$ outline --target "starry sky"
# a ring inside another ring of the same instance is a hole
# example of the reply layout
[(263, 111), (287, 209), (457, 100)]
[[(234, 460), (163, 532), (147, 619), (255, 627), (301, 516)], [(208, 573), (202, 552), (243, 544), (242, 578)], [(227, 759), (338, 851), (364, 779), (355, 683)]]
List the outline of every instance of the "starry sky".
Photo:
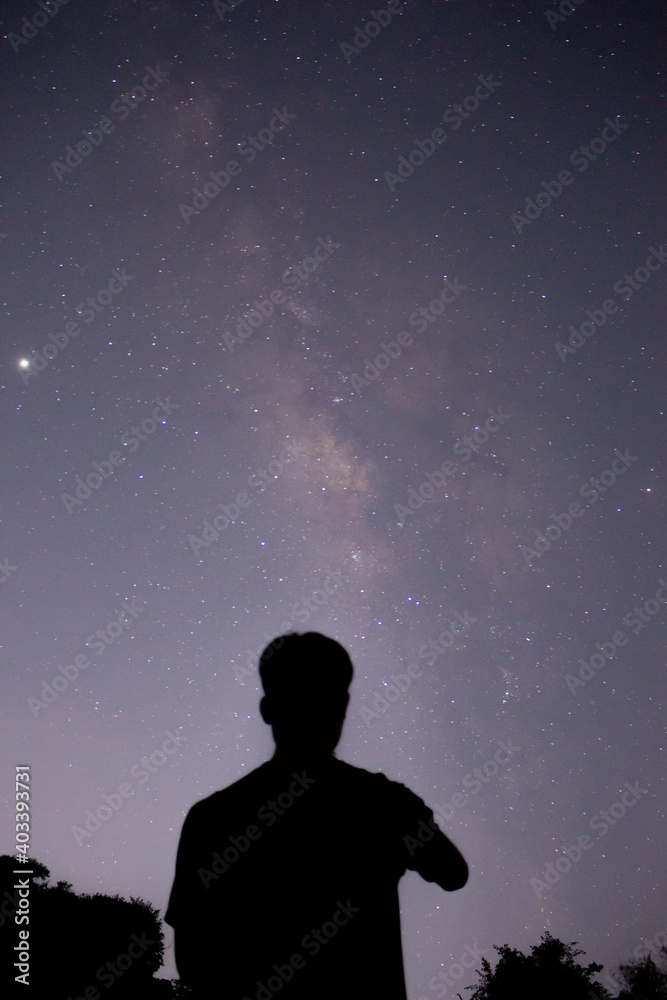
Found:
[[(451, 895), (409, 872), (400, 887), (408, 996), (433, 998), (438, 977), (473, 948), (493, 959), (495, 943), (528, 949), (547, 930), (586, 949), (586, 960), (613, 965), (666, 926), (663, 846), (665, 621), (663, 347), (659, 317), (667, 270), (664, 223), (664, 14), (658, 2), (484, 3), (238, 2), (69, 2), (46, 18), (38, 5), (9, 0), (2, 23), (1, 393), (4, 466), (0, 487), (3, 798), (10, 802), (15, 764), (32, 766), (33, 855), (78, 891), (140, 896), (165, 911), (182, 820), (193, 801), (231, 783), (272, 755), (271, 733), (259, 715), (258, 655), (266, 641), (285, 630), (319, 630), (346, 645), (356, 669), (338, 757), (409, 786), (430, 805), (471, 866), (468, 886)], [(13, 853), (12, 811), (2, 825), (2, 851)], [(169, 927), (164, 975), (176, 975)]]

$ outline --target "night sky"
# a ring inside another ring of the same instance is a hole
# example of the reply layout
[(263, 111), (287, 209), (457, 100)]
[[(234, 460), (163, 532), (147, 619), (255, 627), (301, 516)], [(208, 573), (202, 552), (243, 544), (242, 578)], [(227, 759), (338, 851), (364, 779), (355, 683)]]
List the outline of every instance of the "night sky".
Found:
[[(72, 0), (47, 17), (37, 3), (10, 0), (2, 24), (1, 395), (4, 465), (0, 488), (3, 799), (12, 800), (14, 765), (32, 766), (33, 855), (78, 891), (140, 896), (165, 911), (183, 817), (194, 801), (230, 784), (272, 755), (271, 733), (259, 714), (258, 656), (266, 641), (285, 630), (322, 631), (347, 647), (356, 669), (338, 757), (407, 785), (424, 799), (470, 863), (470, 883), (452, 895), (410, 873), (400, 883), (407, 994), (434, 998), (435, 978), (473, 950), (494, 960), (494, 943), (528, 949), (547, 930), (586, 949), (585, 960), (614, 965), (664, 928), (664, 700), (667, 567), (664, 555), (664, 288), (664, 17), (661, 3), (593, 1), (551, 7), (515, 2), (364, 3), (248, 0), (233, 4)], [(0, 848), (13, 854), (13, 810), (6, 808)], [(163, 975), (175, 975), (170, 927)]]

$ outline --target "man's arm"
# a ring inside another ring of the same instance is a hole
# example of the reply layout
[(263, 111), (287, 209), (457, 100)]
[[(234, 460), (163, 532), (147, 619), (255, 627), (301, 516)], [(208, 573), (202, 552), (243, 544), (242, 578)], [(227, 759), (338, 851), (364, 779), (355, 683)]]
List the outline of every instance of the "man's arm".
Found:
[(201, 962), (197, 961), (197, 956), (202, 957), (205, 953), (203, 945), (201, 929), (194, 919), (184, 923), (178, 923), (174, 928), (174, 950), (176, 965), (181, 981), (195, 991), (205, 988), (207, 984), (203, 981), (202, 976)]
[(436, 830), (433, 839), (424, 845), (416, 869), (425, 880), (435, 882), (447, 891), (454, 891), (460, 889), (468, 882), (469, 870), (466, 860), (454, 844), (437, 826), (434, 819), (433, 824)]
[(174, 929), (174, 950), (176, 964), (181, 980), (194, 989), (203, 985), (199, 978), (202, 974), (200, 960), (206, 953), (202, 938), (206, 936), (203, 926), (203, 907), (197, 897), (201, 892), (201, 885), (195, 882), (195, 873), (198, 862), (196, 854), (199, 841), (197, 834), (201, 829), (194, 806), (187, 815), (183, 825), (177, 854), (175, 875), (165, 919)]
[(416, 871), (427, 881), (435, 882), (447, 891), (454, 891), (463, 887), (468, 881), (469, 870), (466, 860), (451, 840), (441, 831), (434, 818), (433, 813), (422, 800), (412, 793), (408, 793), (411, 798), (410, 804), (412, 808), (406, 809), (404, 816), (411, 817), (404, 827), (403, 843), (407, 851), (406, 867)]
[(176, 964), (180, 979), (188, 986), (195, 987), (194, 949), (192, 939), (192, 925), (182, 924), (178, 924), (174, 929), (174, 952)]

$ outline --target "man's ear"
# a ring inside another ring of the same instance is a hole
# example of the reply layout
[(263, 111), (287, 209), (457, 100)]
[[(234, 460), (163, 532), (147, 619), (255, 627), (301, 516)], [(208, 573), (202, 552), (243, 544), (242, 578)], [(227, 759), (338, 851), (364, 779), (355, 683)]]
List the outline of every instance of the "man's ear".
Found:
[(272, 714), (270, 708), (270, 704), (265, 694), (260, 701), (260, 712), (265, 723), (272, 725)]

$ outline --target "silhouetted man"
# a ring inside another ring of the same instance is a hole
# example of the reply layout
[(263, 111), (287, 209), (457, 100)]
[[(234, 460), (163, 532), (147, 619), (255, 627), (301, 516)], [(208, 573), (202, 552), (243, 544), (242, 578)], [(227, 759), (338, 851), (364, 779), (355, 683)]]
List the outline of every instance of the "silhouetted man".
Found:
[(406, 1000), (397, 883), (408, 867), (450, 892), (463, 887), (469, 874), (464, 858), (434, 822), (432, 810), (403, 785), (339, 760), (334, 756), (349, 700), (352, 664), (344, 648), (332, 639), (313, 632), (278, 637), (264, 651), (260, 659), (260, 675), (265, 694), (259, 705), (263, 719), (272, 726), (276, 747), (273, 758), (225, 789), (193, 805), (185, 819), (178, 852), (175, 879), (165, 920), (174, 927), (176, 961), (181, 979), (207, 1000), (307, 1000)]

